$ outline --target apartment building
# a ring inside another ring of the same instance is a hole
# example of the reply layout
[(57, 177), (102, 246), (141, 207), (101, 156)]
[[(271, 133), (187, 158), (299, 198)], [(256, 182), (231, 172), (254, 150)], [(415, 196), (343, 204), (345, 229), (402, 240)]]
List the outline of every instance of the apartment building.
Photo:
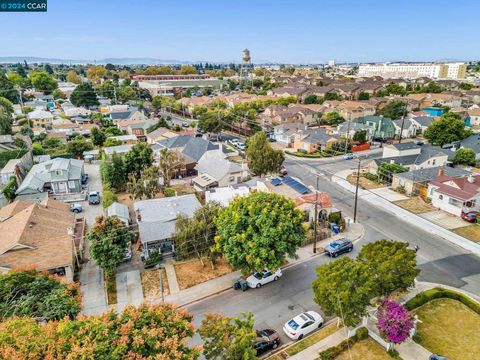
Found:
[(437, 78), (462, 79), (466, 77), (466, 72), (467, 64), (458, 62), (460, 63), (435, 64), (431, 63), (392, 63), (370, 64), (363, 64), (359, 66), (358, 76), (381, 76), (385, 78), (416, 78), (425, 77), (437, 79)]

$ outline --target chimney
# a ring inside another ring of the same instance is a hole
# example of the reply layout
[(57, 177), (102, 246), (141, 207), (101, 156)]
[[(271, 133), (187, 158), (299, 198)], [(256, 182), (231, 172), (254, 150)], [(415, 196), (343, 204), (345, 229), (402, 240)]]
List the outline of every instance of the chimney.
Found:
[(469, 174), (467, 178), (467, 181), (470, 183), (474, 183), (475, 181), (475, 179), (473, 175), (471, 174)]
[(445, 169), (442, 167), (441, 166), (438, 170), (437, 176), (439, 177), (444, 176), (445, 172)]

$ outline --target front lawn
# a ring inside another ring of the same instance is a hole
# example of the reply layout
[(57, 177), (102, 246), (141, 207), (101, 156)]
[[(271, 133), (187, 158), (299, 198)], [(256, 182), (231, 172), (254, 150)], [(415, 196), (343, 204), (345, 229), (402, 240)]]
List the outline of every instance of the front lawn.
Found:
[(285, 349), (285, 351), (290, 357), (302, 351), (316, 343), (329, 336), (336, 332), (339, 328), (337, 325), (337, 321), (321, 329), (310, 336), (297, 342), (293, 345)]
[[(387, 353), (385, 349), (374, 340), (369, 337), (367, 339), (356, 342), (350, 349), (350, 354), (348, 350), (343, 352), (334, 359), (336, 360), (392, 360), (392, 357)], [(349, 357), (351, 352), (351, 358)]]
[(204, 266), (202, 266), (201, 262), (197, 259), (175, 265), (175, 270), (180, 290), (182, 290), (190, 287), (232, 272), (231, 268), (223, 258), (217, 259), (217, 261), (213, 270), (210, 262), (208, 259), (204, 259)]
[[(375, 189), (385, 187), (381, 182), (373, 181), (368, 179), (363, 176), (360, 176), (359, 181), (359, 186), (363, 189)], [(346, 180), (353, 185), (356, 185), (357, 178), (356, 175), (350, 175), (348, 176), (347, 176)]]
[(420, 321), (418, 325), (418, 332), (414, 339), (425, 348), (434, 353), (447, 357), (451, 360), (477, 360), (480, 353), (480, 315), (458, 301), (445, 298), (433, 300), (420, 307), (415, 311)]
[(480, 242), (480, 225), (476, 224), (472, 224), (467, 226), (454, 229), (452, 231), (459, 235), (464, 237), (475, 242)]
[(436, 209), (432, 206), (428, 204), (419, 197), (411, 197), (411, 198), (404, 200), (395, 201), (394, 204), (407, 210), (415, 214), (419, 214), (435, 210)]
[(165, 269), (161, 269), (159, 270), (155, 269), (153, 270), (146, 270), (141, 273), (141, 280), (143, 291), (144, 296), (146, 300), (156, 300), (161, 299), (160, 273), (161, 270), (162, 276), (164, 292), (164, 297), (170, 294), (168, 282)]

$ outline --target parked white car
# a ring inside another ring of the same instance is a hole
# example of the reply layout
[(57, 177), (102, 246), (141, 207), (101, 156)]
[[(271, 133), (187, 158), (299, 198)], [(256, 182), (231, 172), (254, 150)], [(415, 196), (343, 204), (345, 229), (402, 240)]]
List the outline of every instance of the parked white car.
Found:
[(265, 269), (263, 272), (257, 272), (253, 274), (246, 279), (247, 283), (250, 288), (257, 288), (261, 287), (261, 286), (273, 281), (277, 281), (282, 275), (282, 273), (280, 269), (274, 272)]
[(283, 330), (288, 337), (293, 340), (300, 340), (306, 335), (312, 332), (323, 325), (324, 321), (321, 315), (314, 311), (307, 311), (297, 316), (290, 320), (284, 325)]

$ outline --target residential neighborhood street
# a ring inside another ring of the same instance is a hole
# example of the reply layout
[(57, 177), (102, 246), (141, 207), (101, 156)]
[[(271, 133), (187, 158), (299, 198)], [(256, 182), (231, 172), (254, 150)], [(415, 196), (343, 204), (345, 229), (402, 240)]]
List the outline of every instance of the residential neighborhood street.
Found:
[[(398, 217), (393, 213), (389, 213), (359, 198), (358, 203), (358, 221), (364, 225), (366, 232), (365, 237), (357, 243), (350, 256), (355, 257), (363, 244), (385, 238), (409, 242), (420, 247), (417, 257), (421, 272), (417, 280), (443, 284), (462, 289), (478, 295), (480, 291), (480, 258), (445, 240)], [(308, 261), (286, 269), (280, 281), (258, 289), (242, 292), (230, 290), (187, 307), (194, 315), (195, 326), (200, 324), (203, 314), (210, 312), (218, 312), (228, 315), (235, 315), (250, 311), (254, 314), (256, 328), (273, 328), (279, 332), (283, 342), (291, 341), (283, 334), (282, 327), (287, 320), (305, 310), (320, 310), (313, 300), (312, 282), (316, 277), (315, 268), (331, 260), (328, 256), (320, 255)], [(340, 159), (325, 161), (305, 161), (288, 158), (285, 163), (290, 175), (297, 177), (302, 180), (305, 184), (315, 186), (316, 177), (312, 171), (325, 171), (324, 165), (328, 166), (328, 172), (344, 170), (348, 164), (353, 167), (355, 162)], [(330, 175), (326, 174), (320, 178), (319, 189), (328, 192), (338, 208), (345, 214), (353, 216), (354, 195), (330, 181)], [(194, 342), (199, 340), (195, 337)]]

